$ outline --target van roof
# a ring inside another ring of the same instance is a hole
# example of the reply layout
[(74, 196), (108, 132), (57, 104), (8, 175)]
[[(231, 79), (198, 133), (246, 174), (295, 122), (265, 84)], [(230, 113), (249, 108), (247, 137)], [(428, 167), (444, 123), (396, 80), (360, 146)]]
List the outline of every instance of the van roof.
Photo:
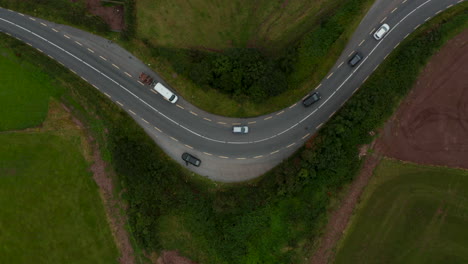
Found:
[[(155, 90), (165, 98), (168, 100), (174, 99), (173, 100), (177, 100), (177, 96), (168, 89), (163, 85), (161, 83), (157, 83), (154, 88)], [(173, 103), (175, 103), (175, 101), (174, 102), (170, 101)], [(175, 98), (172, 97), (174, 96)]]

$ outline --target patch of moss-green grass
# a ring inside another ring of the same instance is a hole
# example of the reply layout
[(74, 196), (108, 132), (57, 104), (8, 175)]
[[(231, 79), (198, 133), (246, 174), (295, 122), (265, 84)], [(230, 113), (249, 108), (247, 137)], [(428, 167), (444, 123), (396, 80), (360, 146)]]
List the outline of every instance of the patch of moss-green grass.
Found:
[(457, 169), (410, 164), (392, 160), (384, 160), (379, 164), (358, 208), (337, 254), (335, 263), (468, 263), (468, 239), (468, 232), (466, 218), (468, 211), (467, 205), (468, 171)]
[(61, 92), (61, 89), (53, 84), (49, 76), (13, 54), (7, 48), (0, 48), (0, 131), (15, 130), (36, 126), (43, 122), (47, 114), (49, 101), (49, 97), (57, 95)]
[(93, 180), (89, 171), (89, 165), (82, 155), (80, 148), (79, 139), (71, 137), (65, 138), (50, 132), (25, 133), (21, 132), (0, 134), (0, 246), (0, 257), (3, 263), (60, 263), (117, 263), (119, 255), (109, 227), (97, 187)]

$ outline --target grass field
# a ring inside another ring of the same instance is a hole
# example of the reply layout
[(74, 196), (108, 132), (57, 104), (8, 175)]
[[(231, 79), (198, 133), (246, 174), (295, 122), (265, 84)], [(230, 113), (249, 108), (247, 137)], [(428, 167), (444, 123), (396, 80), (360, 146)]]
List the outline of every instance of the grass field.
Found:
[[(80, 136), (71, 125), (47, 121), (42, 129), (34, 129), (27, 132), (7, 132), (0, 135), (0, 249), (0, 258), (2, 263), (104, 263), (116, 263), (119, 255), (109, 228), (97, 187), (89, 173), (89, 163), (84, 159)], [(55, 111), (54, 116), (61, 115)]]
[(6, 49), (0, 48), (0, 119), (0, 131), (22, 129), (39, 125), (46, 117), (48, 108), (49, 96), (60, 94), (60, 89), (51, 83), (49, 76), (28, 64), (23, 62)]
[(138, 37), (150, 40), (154, 45), (179, 48), (198, 47), (221, 50), (230, 47), (242, 47), (249, 46), (260, 47), (270, 50), (280, 50), (290, 43), (296, 40), (318, 21), (320, 14), (336, 5), (341, 1), (336, 0), (302, 1), (287, 1), (269, 0), (251, 1), (235, 0), (231, 1), (215, 0), (163, 0), (159, 1), (147, 0), (137, 0)]
[(338, 250), (335, 263), (468, 263), (468, 228), (468, 209), (466, 201), (468, 200), (468, 171), (456, 169), (408, 164), (392, 160), (384, 160), (377, 167), (369, 185), (365, 191), (361, 202)]

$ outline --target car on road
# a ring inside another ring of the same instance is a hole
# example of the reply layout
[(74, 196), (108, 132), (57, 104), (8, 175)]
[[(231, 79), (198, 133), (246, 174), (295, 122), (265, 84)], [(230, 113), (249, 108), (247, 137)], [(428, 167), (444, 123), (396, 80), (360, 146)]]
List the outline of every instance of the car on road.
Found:
[(384, 24), (382, 25), (381, 25), (379, 29), (373, 34), (375, 35), (373, 35), (376, 40), (378, 40), (382, 39), (385, 34), (390, 30), (390, 26), (388, 24)]
[(356, 52), (351, 58), (348, 62), (348, 64), (352, 67), (356, 66), (362, 59), (362, 54), (360, 52)]
[(176, 103), (178, 99), (177, 95), (176, 95), (163, 85), (161, 83), (157, 83), (154, 87), (157, 93), (161, 94), (165, 99), (172, 103)]
[(308, 107), (312, 105), (321, 99), (321, 95), (317, 92), (314, 92), (314, 93), (306, 97), (303, 101), (303, 105), (306, 107)]
[(235, 134), (246, 134), (250, 131), (249, 130), (248, 126), (233, 126), (232, 128), (232, 132)]
[(186, 152), (182, 154), (182, 158), (186, 163), (186, 165), (191, 164), (197, 167), (199, 167), (201, 163), (201, 160)]

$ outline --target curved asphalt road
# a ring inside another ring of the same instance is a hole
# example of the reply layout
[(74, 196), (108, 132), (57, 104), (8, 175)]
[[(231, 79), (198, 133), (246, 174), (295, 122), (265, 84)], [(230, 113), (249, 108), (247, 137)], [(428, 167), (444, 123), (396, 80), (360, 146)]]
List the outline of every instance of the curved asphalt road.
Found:
[[(143, 72), (151, 73), (159, 81), (169, 87), (165, 82), (135, 57), (120, 47), (105, 39), (76, 29), (0, 8), (0, 30), (25, 42), (58, 61), (98, 89), (128, 112), (169, 155), (182, 164), (180, 156), (183, 152), (189, 152), (202, 160), (202, 165), (198, 168), (190, 166), (193, 171), (218, 181), (233, 182), (255, 178), (273, 167), (289, 156), (309, 138), (339, 109), (398, 44), (420, 25), (435, 15), (454, 5), (464, 1), (456, 0), (377, 0), (361, 23), (336, 64), (316, 89), (322, 96), (322, 100), (312, 107), (304, 108), (300, 102), (275, 113), (254, 118), (244, 119), (227, 118), (210, 114), (195, 107), (180, 97), (176, 105), (168, 103), (148, 87), (137, 81), (138, 73)], [(383, 23), (389, 24), (391, 29), (381, 41), (373, 40), (372, 33)], [(356, 51), (361, 52), (365, 58), (353, 69), (347, 65), (348, 57)], [(233, 135), (230, 128), (235, 124), (248, 124), (251, 131), (246, 135)]]

